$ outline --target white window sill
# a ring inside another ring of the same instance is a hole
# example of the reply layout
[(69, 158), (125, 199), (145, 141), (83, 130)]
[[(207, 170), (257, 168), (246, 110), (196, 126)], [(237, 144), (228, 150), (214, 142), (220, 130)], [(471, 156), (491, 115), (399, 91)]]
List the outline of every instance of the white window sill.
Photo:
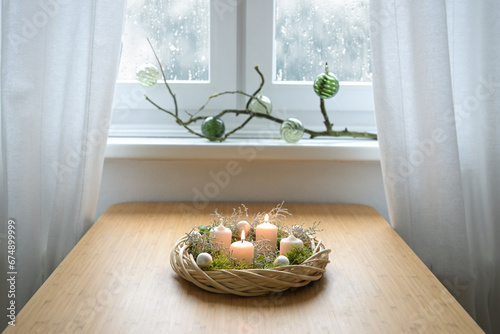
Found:
[(343, 161), (380, 162), (380, 155), (378, 141), (369, 140), (341, 139), (304, 139), (296, 144), (288, 144), (280, 139), (229, 139), (222, 143), (216, 143), (200, 138), (144, 138), (108, 137), (105, 158), (110, 159), (172, 160), (195, 160), (218, 159), (251, 160), (312, 161)]

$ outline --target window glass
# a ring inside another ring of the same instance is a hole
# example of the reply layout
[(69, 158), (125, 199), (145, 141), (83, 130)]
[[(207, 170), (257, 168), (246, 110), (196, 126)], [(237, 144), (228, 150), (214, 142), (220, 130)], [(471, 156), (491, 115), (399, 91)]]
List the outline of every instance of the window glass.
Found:
[(210, 0), (128, 0), (121, 62), (118, 80), (134, 80), (137, 67), (146, 62), (157, 64), (146, 38), (150, 39), (161, 60), (168, 80), (182, 80), (209, 81), (210, 11)]
[(318, 73), (322, 72), (325, 62), (328, 62), (330, 72), (334, 73), (340, 81), (363, 82), (371, 82), (369, 26), (369, 0), (276, 0), (275, 16), (275, 73), (274, 80), (279, 81), (312, 81)]

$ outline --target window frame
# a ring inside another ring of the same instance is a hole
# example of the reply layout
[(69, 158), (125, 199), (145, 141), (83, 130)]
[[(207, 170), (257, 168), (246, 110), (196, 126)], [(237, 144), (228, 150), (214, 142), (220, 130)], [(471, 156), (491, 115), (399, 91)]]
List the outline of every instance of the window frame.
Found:
[[(270, 98), (273, 104), (273, 115), (285, 119), (291, 117), (299, 118), (306, 127), (313, 129), (324, 129), (323, 121), (319, 107), (319, 99), (313, 91), (312, 82), (277, 82), (273, 80), (274, 68), (274, 50), (273, 43), (274, 35), (275, 0), (254, 0), (248, 1), (220, 0), (210, 2), (210, 80), (206, 82), (168, 81), (177, 98), (180, 115), (189, 118), (184, 112), (195, 113), (207, 100), (209, 96), (217, 92), (241, 90), (251, 94), (259, 86), (260, 80), (254, 68), (257, 64), (266, 81), (262, 93)], [(117, 82), (110, 133), (110, 137), (193, 137), (185, 129), (178, 125), (172, 117), (161, 112), (144, 99), (144, 95), (148, 96), (162, 107), (173, 111), (173, 101), (161, 80), (153, 87), (144, 87), (136, 82)], [(340, 91), (334, 98), (325, 100), (330, 119), (336, 127), (345, 128), (354, 131), (376, 131), (372, 83), (363, 83), (340, 82)], [(241, 130), (234, 134), (231, 138), (279, 138), (279, 125), (263, 120), (254, 119)], [(211, 101), (208, 109), (215, 113), (228, 108), (244, 108), (248, 98), (236, 95), (229, 95)], [(242, 117), (225, 117), (226, 129), (230, 130), (243, 122)], [(196, 124), (193, 128), (199, 131)]]

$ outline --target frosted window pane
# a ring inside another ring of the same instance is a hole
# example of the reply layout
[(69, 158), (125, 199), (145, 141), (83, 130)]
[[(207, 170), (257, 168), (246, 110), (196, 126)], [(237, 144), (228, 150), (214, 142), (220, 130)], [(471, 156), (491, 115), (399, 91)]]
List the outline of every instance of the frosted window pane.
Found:
[(369, 16), (369, 0), (276, 0), (276, 6), (275, 66), (276, 70), (275, 81), (312, 81), (319, 74), (323, 72), (325, 62), (329, 63), (329, 70), (335, 74), (340, 81), (366, 81), (370, 82), (372, 77), (370, 61)]
[(137, 67), (146, 62), (157, 64), (146, 38), (150, 38), (162, 62), (168, 80), (209, 80), (209, 23), (210, 17), (209, 0), (128, 0), (121, 62), (119, 76), (119, 80), (134, 80)]

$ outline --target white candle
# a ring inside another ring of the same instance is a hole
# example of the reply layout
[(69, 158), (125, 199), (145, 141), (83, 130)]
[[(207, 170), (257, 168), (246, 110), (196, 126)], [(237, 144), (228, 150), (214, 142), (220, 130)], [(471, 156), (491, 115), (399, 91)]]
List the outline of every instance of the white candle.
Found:
[(280, 245), (280, 254), (283, 255), (287, 252), (291, 250), (292, 250), (292, 246), (294, 246), (299, 249), (303, 248), (304, 245), (302, 240), (299, 239), (292, 235), (290, 235), (290, 236), (281, 240)]
[(237, 241), (231, 244), (230, 249), (231, 257), (235, 258), (238, 262), (242, 260), (246, 262), (249, 265), (253, 264), (254, 252), (254, 246), (252, 243), (245, 241), (245, 233), (246, 232), (242, 231), (241, 241)]
[(221, 223), (218, 227), (214, 228), (212, 228), (210, 232), (210, 236), (212, 237), (215, 242), (221, 244), (222, 247), (225, 252), (228, 252), (231, 244), (231, 241), (232, 233), (230, 229), (225, 227)]
[(266, 239), (270, 241), (272, 246), (277, 247), (277, 227), (274, 225), (269, 223), (269, 216), (270, 215), (266, 214), (264, 219), (264, 223), (260, 224), (256, 227), (256, 240), (266, 240)]

